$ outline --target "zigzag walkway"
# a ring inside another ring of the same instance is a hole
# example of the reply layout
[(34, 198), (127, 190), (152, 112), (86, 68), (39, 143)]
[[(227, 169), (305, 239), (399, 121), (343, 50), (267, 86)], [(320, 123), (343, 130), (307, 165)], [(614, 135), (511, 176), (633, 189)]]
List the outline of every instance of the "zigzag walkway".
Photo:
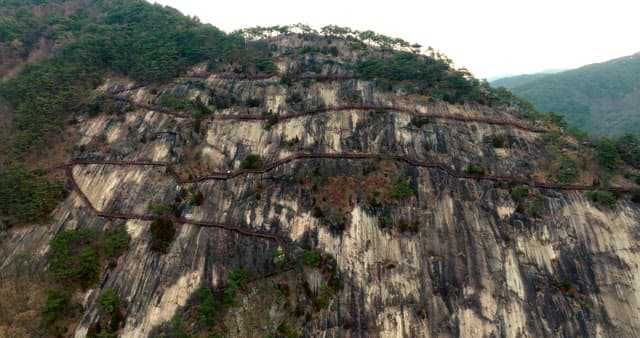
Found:
[[(546, 128), (536, 127), (520, 121), (507, 119), (483, 117), (478, 116), (474, 117), (457, 114), (420, 113), (410, 109), (396, 106), (368, 105), (345, 105), (332, 107), (319, 108), (303, 112), (280, 115), (259, 115), (255, 114), (237, 115), (210, 115), (202, 117), (201, 120), (208, 121), (269, 121), (273, 123), (293, 119), (341, 110), (358, 110), (362, 111), (381, 110), (386, 110), (399, 112), (408, 114), (416, 118), (435, 119), (449, 120), (468, 123), (472, 122), (496, 125), (508, 126), (527, 131), (537, 133), (546, 133), (550, 130)], [(152, 110), (178, 118), (189, 119), (196, 119), (192, 114), (183, 113), (160, 106), (136, 102), (131, 99), (112, 94), (105, 95), (112, 100), (127, 103), (138, 107), (144, 109)]]
[[(276, 234), (262, 231), (252, 230), (232, 224), (218, 222), (202, 221), (195, 220), (179, 217), (167, 217), (176, 223), (189, 224), (204, 227), (218, 228), (236, 233), (240, 235), (275, 241), (285, 252), (291, 259), (291, 251), (284, 238)], [(166, 216), (145, 215), (128, 213), (123, 213), (100, 211), (91, 203), (89, 199), (79, 186), (76, 181), (72, 171), (73, 164), (65, 166), (65, 173), (72, 185), (73, 190), (80, 196), (86, 206), (91, 209), (96, 216), (107, 218), (116, 219), (132, 220), (153, 221)]]

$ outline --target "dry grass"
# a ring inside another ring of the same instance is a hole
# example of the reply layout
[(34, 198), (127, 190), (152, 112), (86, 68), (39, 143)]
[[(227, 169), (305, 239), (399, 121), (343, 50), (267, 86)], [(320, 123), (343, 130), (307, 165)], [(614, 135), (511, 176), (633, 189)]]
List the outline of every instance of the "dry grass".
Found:
[(316, 200), (317, 200), (329, 203), (333, 208), (337, 208), (341, 210), (350, 210), (357, 202), (357, 192), (358, 182), (355, 177), (341, 176), (336, 177), (329, 177), (326, 184), (318, 189)]
[(32, 336), (34, 332), (37, 332), (42, 323), (42, 311), (45, 300), (44, 289), (46, 285), (42, 281), (26, 277), (12, 279), (7, 279), (0, 282), (0, 337), (27, 337)]

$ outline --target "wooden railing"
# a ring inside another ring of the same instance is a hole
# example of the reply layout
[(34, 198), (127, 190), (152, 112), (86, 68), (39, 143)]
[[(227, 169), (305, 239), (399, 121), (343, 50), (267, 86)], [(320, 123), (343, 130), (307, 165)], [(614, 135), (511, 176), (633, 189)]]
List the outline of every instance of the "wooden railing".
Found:
[[(284, 114), (267, 115), (263, 114), (221, 115), (212, 114), (201, 117), (201, 121), (270, 121), (276, 123), (282, 121), (310, 116), (336, 111), (346, 111), (350, 110), (369, 111), (381, 110), (398, 112), (408, 114), (415, 118), (435, 119), (447, 120), (470, 123), (482, 123), (486, 124), (508, 126), (519, 129), (536, 133), (547, 133), (549, 130), (545, 128), (533, 126), (521, 121), (503, 118), (497, 118), (478, 116), (471, 116), (456, 114), (421, 113), (407, 108), (396, 106), (368, 105), (343, 105), (331, 107), (319, 108), (303, 112)], [(105, 95), (115, 101), (124, 102), (140, 108), (154, 111), (184, 119), (196, 119), (192, 114), (177, 111), (161, 106), (136, 102), (131, 99), (112, 94)]]

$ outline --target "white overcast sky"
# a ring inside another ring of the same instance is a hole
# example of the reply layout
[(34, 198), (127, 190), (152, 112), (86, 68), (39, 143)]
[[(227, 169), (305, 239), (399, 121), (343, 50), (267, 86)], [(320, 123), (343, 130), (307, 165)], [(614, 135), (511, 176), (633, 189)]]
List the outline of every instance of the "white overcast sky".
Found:
[(260, 25), (265, 26), (305, 23), (317, 29), (330, 23), (359, 30), (370, 29), (382, 34), (433, 47), (442, 52), (454, 61), (456, 67), (467, 67), (476, 77), (486, 78), (500, 75), (530, 73), (551, 69), (568, 69), (640, 52), (640, 3), (634, 0), (608, 0), (604, 1), (582, 0), (439, 0), (409, 1), (404, 0), (366, 1), (329, 0), (314, 1), (274, 0), (253, 1), (231, 0), (216, 1), (178, 0), (150, 0), (179, 9), (186, 14), (199, 17), (201, 21), (212, 24), (222, 30), (227, 31)]

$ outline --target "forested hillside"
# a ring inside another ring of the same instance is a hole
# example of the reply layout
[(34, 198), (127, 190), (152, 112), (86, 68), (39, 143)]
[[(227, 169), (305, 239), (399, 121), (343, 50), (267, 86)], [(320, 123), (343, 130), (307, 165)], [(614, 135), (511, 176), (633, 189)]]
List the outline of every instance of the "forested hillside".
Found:
[[(91, 91), (110, 74), (126, 76), (142, 84), (166, 81), (196, 62), (216, 58), (252, 59), (239, 36), (229, 36), (212, 26), (200, 23), (197, 19), (184, 16), (174, 9), (137, 0), (89, 1), (77, 0), (55, 1), (4, 1), (0, 9), (0, 52), (4, 65), (14, 65), (2, 71), (8, 78), (0, 84), (0, 136), (4, 140), (0, 146), (0, 203), (4, 221), (8, 223), (22, 223), (36, 220), (45, 216), (57, 202), (56, 196), (63, 194), (62, 186), (46, 178), (38, 168), (47, 168), (68, 155), (55, 154), (50, 150), (65, 141), (64, 126), (83, 114), (95, 112), (99, 107)], [(37, 50), (38, 58), (31, 57)]]
[[(268, 48), (261, 42), (247, 43), (245, 36), (255, 36), (276, 31), (287, 32), (288, 26), (249, 29), (228, 34), (168, 7), (153, 5), (141, 0), (105, 0), (99, 1), (69, 0), (33, 1), (7, 1), (0, 11), (0, 52), (11, 66), (2, 73), (6, 78), (0, 85), (0, 136), (5, 140), (0, 147), (0, 201), (3, 223), (8, 224), (32, 222), (44, 218), (65, 193), (63, 185), (47, 177), (43, 170), (69, 159), (70, 150), (57, 144), (73, 142), (63, 132), (65, 125), (74, 124), (81, 116), (91, 116), (109, 109), (109, 102), (93, 94), (93, 90), (104, 81), (107, 75), (126, 77), (141, 85), (166, 82), (198, 62), (207, 61), (210, 71), (224, 71), (217, 66), (226, 63), (232, 72), (248, 74), (270, 74), (276, 70)], [(534, 114), (529, 105), (506, 91), (497, 91), (471, 77), (468, 72), (451, 69), (450, 60), (435, 54), (427, 57), (404, 51), (385, 59), (371, 56), (357, 64), (358, 76), (364, 79), (376, 79), (381, 86), (390, 90), (393, 82), (399, 83), (405, 92), (430, 95), (435, 99), (456, 102), (470, 101), (496, 105), (507, 102)], [(359, 32), (336, 26), (326, 26), (322, 34), (350, 37), (358, 48), (364, 48), (364, 41), (380, 45), (387, 49), (409, 46), (408, 42), (380, 35), (371, 31)], [(309, 34), (320, 34), (303, 25), (297, 28)], [(165, 96), (166, 104), (171, 105), (171, 98)]]
[(555, 74), (546, 74), (526, 75), (510, 78), (501, 79), (493, 82), (493, 86), (504, 86), (533, 103), (539, 111), (546, 112), (551, 111), (564, 115), (571, 126), (578, 127), (594, 135), (618, 136), (627, 133), (633, 133), (640, 136), (640, 54), (636, 54)]

